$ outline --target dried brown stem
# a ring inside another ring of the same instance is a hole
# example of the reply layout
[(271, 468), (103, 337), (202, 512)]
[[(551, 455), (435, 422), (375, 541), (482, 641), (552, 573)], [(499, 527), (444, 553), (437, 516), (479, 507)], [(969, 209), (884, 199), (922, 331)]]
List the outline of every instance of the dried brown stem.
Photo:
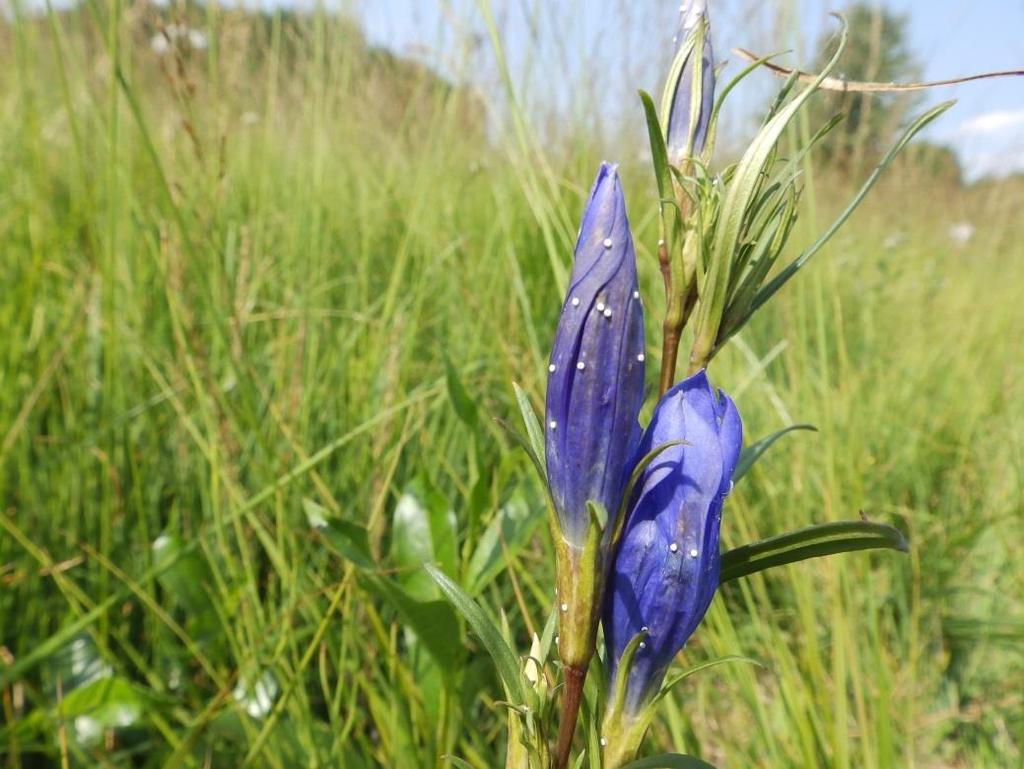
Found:
[[(841, 78), (825, 77), (819, 85), (819, 89), (846, 92), (906, 92), (955, 85), (978, 80), (1017, 76), (1024, 76), (1024, 69), (996, 71), (942, 80), (908, 83), (851, 81)], [(788, 77), (796, 71), (799, 80), (804, 83), (814, 83), (819, 75), (777, 65), (766, 61), (761, 65), (780, 77)], [(756, 62), (763, 58), (744, 48), (733, 48), (733, 53), (751, 62)]]

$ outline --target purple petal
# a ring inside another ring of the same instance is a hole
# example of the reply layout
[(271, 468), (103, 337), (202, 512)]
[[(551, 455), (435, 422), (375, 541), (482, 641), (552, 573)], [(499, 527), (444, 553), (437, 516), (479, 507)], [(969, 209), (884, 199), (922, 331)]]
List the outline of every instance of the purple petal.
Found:
[(627, 708), (634, 712), (656, 692), (670, 663), (703, 618), (717, 589), (719, 562), (719, 531), (722, 507), (738, 456), (742, 435), (741, 421), (732, 401), (714, 391), (704, 372), (698, 372), (667, 392), (659, 402), (637, 452), (638, 457), (669, 441), (684, 440), (687, 444), (670, 447), (655, 458), (642, 474), (612, 571), (605, 608), (604, 628), (609, 660), (614, 671), (627, 643), (646, 627), (645, 647), (639, 651), (628, 674)]
[(586, 206), (575, 252), (574, 264), (550, 359), (546, 407), (546, 461), (549, 485), (564, 537), (571, 543), (582, 544), (587, 529), (587, 501), (597, 501), (613, 514), (621, 501), (626, 465), (636, 448), (635, 426), (643, 397), (644, 365), (643, 313), (638, 292), (634, 249), (619, 178), (614, 166), (602, 163)]

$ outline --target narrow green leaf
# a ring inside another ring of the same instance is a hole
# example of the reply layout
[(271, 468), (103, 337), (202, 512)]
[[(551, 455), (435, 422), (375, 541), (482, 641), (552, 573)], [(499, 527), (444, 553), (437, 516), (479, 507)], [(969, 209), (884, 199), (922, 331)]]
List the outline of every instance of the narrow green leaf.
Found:
[(695, 347), (699, 356), (706, 362), (719, 337), (719, 332), (728, 300), (727, 291), (730, 281), (732, 265), (742, 231), (746, 212), (764, 178), (764, 170), (786, 126), (835, 65), (845, 45), (847, 35), (846, 24), (843, 20), (840, 42), (833, 57), (815, 81), (798, 95), (769, 120), (753, 140), (736, 167), (734, 176), (726, 193), (712, 248), (712, 259), (701, 292), (697, 321)]
[(760, 667), (764, 667), (759, 661), (749, 657), (738, 655), (732, 655), (712, 660), (699, 664), (683, 672), (676, 675), (664, 683), (661, 689), (652, 702), (652, 704), (657, 703), (670, 693), (673, 688), (684, 680), (699, 672), (733, 662), (741, 662), (750, 664)]
[(762, 455), (780, 438), (790, 432), (800, 430), (817, 431), (816, 427), (810, 424), (795, 424), (778, 431), (757, 441), (743, 449), (733, 474), (733, 482), (735, 483), (745, 476)]
[(626, 511), (631, 500), (636, 485), (647, 468), (661, 453), (674, 446), (687, 445), (687, 441), (683, 440), (666, 441), (655, 447), (637, 462), (625, 487), (620, 505), (615, 518), (612, 522), (612, 528), (609, 540), (613, 548), (619, 537), (625, 524)]
[(479, 605), (471, 598), (450, 578), (431, 564), (424, 564), (424, 568), (437, 584), (454, 607), (465, 619), (484, 646), (493, 661), (506, 690), (506, 697), (513, 703), (526, 703), (526, 695), (519, 663), (515, 655), (503, 638), (500, 630)]
[[(673, 197), (672, 176), (663, 132), (653, 100), (649, 94), (642, 90), (638, 92), (644, 108), (655, 176), (660, 200), (664, 201)], [(663, 228), (668, 225), (665, 221), (664, 212), (662, 212)]]
[(510, 437), (525, 451), (533, 464), (542, 482), (546, 485), (546, 470), (541, 459), (535, 452), (534, 447), (529, 438), (521, 433), (504, 420), (496, 417), (494, 421), (507, 432)]
[(640, 645), (648, 635), (645, 628), (635, 635), (626, 646), (618, 662), (615, 680), (612, 684), (611, 711), (616, 714), (622, 714), (627, 692), (628, 680), (634, 657)]
[(543, 431), (527, 394), (517, 383), (513, 382), (513, 386), (517, 402), (520, 409), (535, 462), (542, 470), (542, 475), (546, 480), (546, 472), (543, 472), (545, 453), (545, 443)]
[(37, 645), (25, 655), (15, 660), (14, 664), (9, 666), (0, 660), (0, 690), (17, 681), (29, 670), (44, 660), (47, 660), (63, 646), (98, 620), (116, 604), (124, 601), (130, 594), (128, 590), (124, 589), (93, 608)]
[(716, 138), (719, 113), (728, 96), (735, 87), (755, 70), (773, 58), (781, 54), (783, 52), (775, 52), (764, 56), (754, 61), (749, 64), (721, 88), (717, 92), (714, 105), (709, 123), (708, 140), (704, 155), (709, 158), (712, 154)]
[(670, 754), (666, 753), (637, 760), (626, 765), (623, 769), (715, 769), (712, 765), (698, 758), (681, 754)]
[(755, 296), (750, 310), (742, 320), (736, 324), (733, 333), (744, 325), (749, 318), (762, 306), (812, 257), (825, 245), (856, 209), (887, 167), (912, 138), (921, 130), (937, 118), (953, 105), (955, 101), (947, 101), (925, 112), (914, 121), (890, 149), (865, 181), (861, 188), (844, 209), (815, 242), (781, 271)]
[(863, 521), (847, 521), (815, 525), (736, 548), (722, 554), (719, 584), (771, 568), (822, 556), (868, 549), (890, 549), (907, 552), (908, 544), (904, 536), (896, 529), (887, 525)]

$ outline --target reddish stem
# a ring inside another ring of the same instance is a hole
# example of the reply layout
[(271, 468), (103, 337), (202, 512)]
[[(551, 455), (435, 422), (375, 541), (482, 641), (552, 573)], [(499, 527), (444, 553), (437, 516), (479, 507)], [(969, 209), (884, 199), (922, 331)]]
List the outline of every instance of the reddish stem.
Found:
[(565, 679), (558, 736), (553, 769), (566, 769), (570, 756), (573, 738), (579, 711), (582, 700), (583, 688), (587, 672), (585, 668), (566, 666), (563, 670)]

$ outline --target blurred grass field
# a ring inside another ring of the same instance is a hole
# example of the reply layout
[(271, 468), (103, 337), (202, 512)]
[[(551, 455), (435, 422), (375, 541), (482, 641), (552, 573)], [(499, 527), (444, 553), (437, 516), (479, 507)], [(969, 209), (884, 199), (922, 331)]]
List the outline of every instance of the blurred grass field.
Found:
[[(489, 132), (478, 97), (385, 54), (367, 52), (353, 26), (330, 16), (258, 17), (208, 7), (198, 20), (209, 46), (193, 51), (176, 39), (161, 57), (151, 48), (161, 11), (96, 3), (70, 12), (0, 21), (0, 766), (437, 767), (450, 752), (481, 768), (504, 764), (504, 719), (496, 676), (477, 641), (432, 602), (440, 596), (414, 563), (433, 559), (489, 605), (503, 608), (523, 654), (552, 607), (542, 491), (525, 456), (492, 419), (518, 420), (511, 381), (542, 402), (546, 359), (582, 200), (600, 156), (583, 131), (543, 145), (513, 107), (500, 111), (518, 130)], [(648, 738), (651, 746), (697, 754), (721, 767), (1004, 767), (1024, 765), (1024, 593), (1022, 487), (1024, 476), (1024, 227), (1024, 180), (961, 187), (906, 162), (897, 166), (816, 262), (715, 362), (712, 377), (738, 401), (750, 439), (801, 421), (820, 429), (784, 438), (736, 489), (722, 532), (728, 546), (811, 523), (867, 515), (908, 532), (911, 554), (854, 554), (792, 566), (726, 587), (683, 656), (688, 663), (741, 654), (764, 665), (728, 664), (700, 673), (679, 687)], [(661, 293), (655, 256), (655, 195), (647, 167), (628, 158), (623, 166), (648, 309), (649, 360), (656, 360)], [(825, 226), (855, 180), (814, 172), (797, 246)], [(333, 550), (310, 521), (363, 525), (376, 566), (360, 570)], [(443, 648), (432, 652), (381, 584), (423, 601)], [(974, 227), (965, 243), (949, 236), (961, 221)]]

